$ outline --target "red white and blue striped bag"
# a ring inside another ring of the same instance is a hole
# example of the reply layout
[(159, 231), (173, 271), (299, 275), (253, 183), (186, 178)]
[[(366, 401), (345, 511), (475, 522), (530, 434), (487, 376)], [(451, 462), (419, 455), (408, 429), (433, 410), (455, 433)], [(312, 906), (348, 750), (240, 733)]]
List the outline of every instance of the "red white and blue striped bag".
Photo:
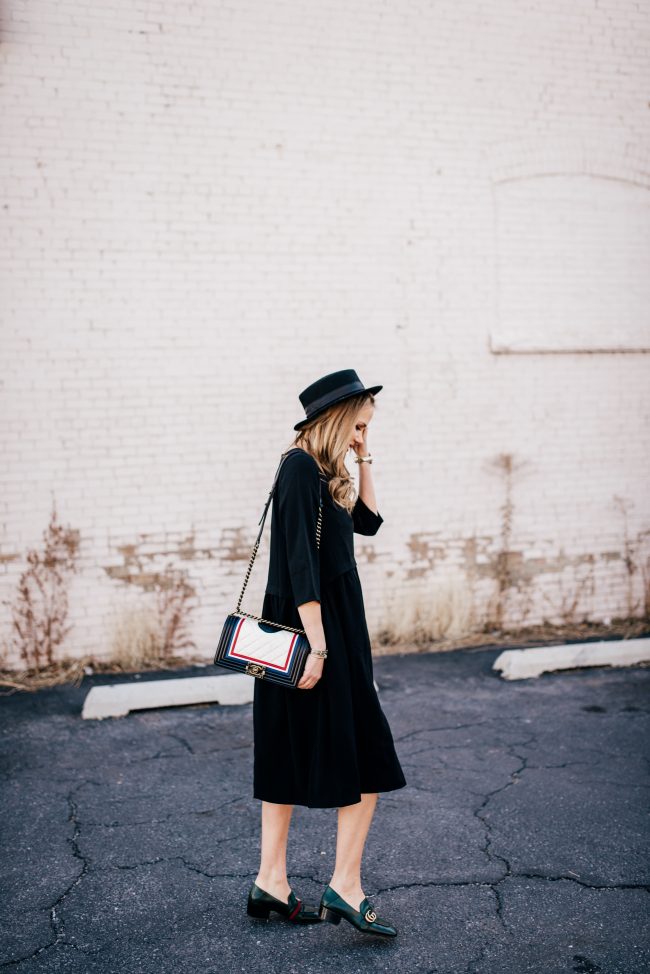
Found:
[[(280, 469), (287, 454), (284, 453), (280, 462), (260, 522), (260, 527), (235, 611), (226, 617), (214, 658), (214, 664), (289, 688), (296, 688), (302, 675), (307, 657), (311, 650), (305, 631), (280, 624), (243, 611), (241, 605), (244, 593), (259, 546), (267, 513), (276, 485)], [(322, 523), (322, 500), (321, 496), (316, 531), (317, 545), (319, 548)]]

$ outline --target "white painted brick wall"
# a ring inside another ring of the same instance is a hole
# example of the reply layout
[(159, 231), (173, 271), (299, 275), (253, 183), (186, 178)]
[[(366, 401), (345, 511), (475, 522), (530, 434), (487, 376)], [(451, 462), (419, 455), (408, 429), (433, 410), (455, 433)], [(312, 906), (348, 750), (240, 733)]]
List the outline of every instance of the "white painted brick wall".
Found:
[[(650, 9), (626, 0), (410, 4), (261, 2), (183, 3), (115, 0), (110, 4), (7, 0), (3, 13), (1, 110), (2, 266), (0, 633), (9, 636), (10, 607), (29, 547), (38, 546), (55, 498), (62, 522), (81, 531), (80, 572), (71, 588), (69, 654), (110, 654), (113, 622), (143, 591), (111, 572), (160, 572), (168, 561), (185, 570), (198, 595), (192, 635), (206, 658), (212, 655), (224, 615), (234, 607), (278, 457), (302, 415), (297, 392), (324, 372), (353, 366), (367, 383), (384, 383), (370, 435), (379, 505), (385, 522), (376, 538), (356, 541), (370, 630), (379, 631), (389, 604), (418, 589), (424, 599), (450, 599), (446, 586), (471, 603), (472, 625), (482, 624), (495, 590), (495, 558), (501, 549), (506, 482), (494, 460), (512, 454), (510, 551), (518, 554), (517, 585), (504, 599), (505, 623), (556, 621), (580, 591), (574, 618), (641, 615), (650, 562), (647, 251), (648, 234)], [(258, 611), (266, 575), (266, 546), (255, 565), (245, 605)], [(625, 533), (634, 546), (634, 573), (625, 566)]]

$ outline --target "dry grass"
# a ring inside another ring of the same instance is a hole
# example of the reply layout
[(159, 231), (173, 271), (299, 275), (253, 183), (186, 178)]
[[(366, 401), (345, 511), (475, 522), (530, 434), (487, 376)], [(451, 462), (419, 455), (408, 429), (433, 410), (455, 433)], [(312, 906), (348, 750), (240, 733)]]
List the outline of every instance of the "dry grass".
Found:
[(611, 624), (582, 622), (559, 625), (546, 624), (507, 630), (493, 629), (469, 633), (457, 638), (443, 638), (426, 643), (405, 641), (400, 643), (383, 644), (379, 639), (373, 640), (373, 656), (380, 656), (400, 654), (429, 653), (452, 651), (457, 649), (501, 647), (528, 647), (560, 644), (566, 642), (612, 639), (630, 639), (650, 636), (650, 625), (647, 620), (615, 620)]
[(162, 658), (150, 657), (147, 662), (140, 665), (123, 664), (112, 659), (103, 660), (90, 655), (77, 658), (67, 658), (39, 670), (28, 669), (17, 671), (0, 669), (0, 689), (0, 697), (19, 690), (34, 691), (58, 685), (69, 684), (79, 686), (84, 676), (92, 674), (114, 674), (153, 671), (171, 671), (206, 662), (203, 657), (193, 656), (178, 656), (172, 655)]
[(194, 593), (183, 572), (168, 565), (157, 579), (155, 585), (156, 601), (123, 607), (114, 616), (109, 661), (122, 672), (149, 668), (172, 657), (183, 658), (183, 650), (196, 647), (189, 634), (189, 617), (193, 608), (191, 601)]
[[(405, 641), (386, 644), (373, 639), (373, 656), (445, 652), (461, 649), (517, 646), (518, 647), (552, 645), (568, 641), (581, 641), (611, 638), (626, 639), (650, 636), (650, 626), (646, 620), (618, 620), (609, 625), (597, 623), (585, 623), (559, 626), (545, 625), (516, 630), (479, 632), (417, 643)], [(0, 668), (0, 696), (20, 690), (33, 691), (57, 685), (68, 684), (79, 686), (85, 674), (115, 674), (152, 671), (171, 671), (197, 664), (208, 664), (212, 661), (197, 655), (169, 655), (157, 657), (147, 639), (147, 625), (135, 620), (131, 633), (141, 632), (140, 642), (141, 656), (129, 649), (121, 655), (118, 649), (110, 659), (102, 660), (90, 655), (77, 659), (67, 659), (37, 671), (32, 670), (12, 671)], [(125, 627), (118, 627), (118, 633), (127, 631)]]
[(164, 660), (169, 655), (162, 645), (160, 621), (155, 607), (147, 605), (125, 607), (114, 618), (111, 636), (111, 649), (108, 661), (120, 672), (136, 671), (141, 668), (146, 668)]
[(110, 640), (110, 653), (107, 659), (90, 654), (75, 658), (67, 657), (42, 667), (27, 667), (19, 671), (11, 671), (6, 668), (3, 660), (0, 666), (0, 686), (11, 692), (18, 690), (36, 690), (51, 686), (66, 684), (80, 685), (84, 675), (101, 673), (112, 674), (178, 669), (204, 660), (198, 657), (182, 655), (169, 639), (169, 615), (162, 611), (166, 602), (154, 605), (148, 604), (133, 605), (121, 609), (114, 615)]
[(27, 665), (17, 671), (7, 667), (7, 649), (0, 659), (0, 686), (10, 693), (19, 690), (35, 690), (62, 684), (80, 685), (84, 676), (93, 673), (132, 673), (145, 671), (172, 670), (203, 662), (204, 658), (186, 654), (187, 649), (197, 647), (188, 634), (188, 620), (192, 607), (190, 601), (194, 594), (183, 573), (168, 566), (156, 583), (156, 601), (121, 607), (114, 613), (108, 658), (99, 658), (92, 653), (78, 658), (64, 657), (60, 660), (54, 659), (39, 665)]
[(405, 585), (386, 590), (383, 601), (383, 617), (372, 633), (373, 656), (381, 656), (399, 653), (440, 652), (463, 648), (487, 648), (491, 646), (520, 646), (551, 645), (569, 641), (615, 638), (635, 638), (650, 635), (650, 618), (615, 619), (606, 623), (571, 620), (570, 615), (563, 624), (548, 623), (532, 626), (505, 627), (498, 625), (494, 619), (486, 623), (476, 621), (466, 580), (462, 575), (452, 576), (439, 583), (426, 579), (409, 580)]
[(427, 579), (410, 580), (402, 586), (386, 585), (382, 600), (383, 616), (377, 628), (376, 639), (381, 645), (410, 644), (427, 646), (435, 641), (460, 639), (472, 630), (472, 605), (466, 581), (463, 577), (450, 575), (437, 583)]
[[(567, 620), (563, 625), (552, 624), (504, 629), (493, 622), (477, 622), (474, 617), (466, 580), (458, 574), (436, 584), (429, 579), (413, 579), (403, 586), (387, 586), (383, 602), (384, 614), (372, 635), (373, 656), (442, 652), (471, 648), (538, 646), (595, 639), (631, 639), (650, 635), (649, 618), (616, 619), (606, 623)], [(186, 652), (195, 645), (187, 636), (187, 619), (193, 594), (183, 574), (169, 569), (160, 579), (156, 603), (145, 601), (118, 609), (114, 617), (108, 658), (86, 655), (81, 658), (65, 658), (40, 667), (28, 666), (18, 671), (9, 670), (6, 655), (0, 661), (0, 688), (4, 688), (4, 695), (20, 690), (35, 690), (61, 684), (79, 685), (86, 674), (120, 674), (181, 669), (196, 664), (211, 664), (211, 659)]]

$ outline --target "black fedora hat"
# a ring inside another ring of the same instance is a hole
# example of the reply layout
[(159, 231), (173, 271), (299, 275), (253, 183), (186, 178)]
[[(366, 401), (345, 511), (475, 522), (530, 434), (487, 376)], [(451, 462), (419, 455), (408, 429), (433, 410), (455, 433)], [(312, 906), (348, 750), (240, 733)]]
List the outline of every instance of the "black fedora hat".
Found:
[(362, 393), (376, 393), (382, 389), (384, 385), (377, 385), (365, 388), (354, 369), (344, 369), (325, 375), (311, 384), (298, 395), (306, 413), (306, 418), (300, 421), (294, 426), (294, 430), (300, 430), (313, 419), (334, 404)]

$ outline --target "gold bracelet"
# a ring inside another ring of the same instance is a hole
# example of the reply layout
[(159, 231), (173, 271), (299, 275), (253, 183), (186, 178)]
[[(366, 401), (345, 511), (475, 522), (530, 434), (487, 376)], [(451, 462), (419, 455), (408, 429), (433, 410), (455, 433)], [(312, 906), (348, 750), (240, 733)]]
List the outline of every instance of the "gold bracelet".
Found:
[(323, 659), (327, 657), (328, 653), (327, 649), (321, 650), (315, 650), (311, 649), (311, 654), (315, 656)]
[(372, 463), (373, 459), (371, 454), (368, 455), (363, 457), (359, 456), (355, 458), (354, 462), (359, 463), (365, 462)]

